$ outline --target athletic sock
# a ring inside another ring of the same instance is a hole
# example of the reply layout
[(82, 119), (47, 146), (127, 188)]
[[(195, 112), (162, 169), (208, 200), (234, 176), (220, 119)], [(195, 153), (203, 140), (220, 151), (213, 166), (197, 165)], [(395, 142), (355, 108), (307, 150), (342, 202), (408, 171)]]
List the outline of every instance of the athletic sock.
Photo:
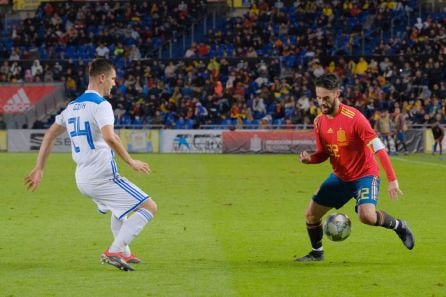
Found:
[[(128, 218), (127, 216), (123, 217), (121, 220), (116, 217), (112, 214), (111, 217), (111, 228), (114, 238), (115, 239), (116, 239), (123, 224)], [(129, 257), (131, 255), (131, 251), (128, 245), (126, 245), (122, 251), (122, 252), (125, 257)]]
[(112, 244), (109, 250), (111, 252), (124, 252), (125, 246), (128, 246), (133, 239), (139, 234), (147, 223), (153, 218), (153, 214), (148, 210), (143, 208), (139, 208), (141, 209), (136, 210), (133, 215), (128, 218), (122, 225), (119, 233)]
[(313, 224), (306, 223), (307, 230), (313, 250), (318, 251), (323, 251), (322, 244), (323, 230), (321, 220), (320, 222)]
[(401, 227), (402, 224), (401, 223), (398, 219), (395, 218), (383, 211), (376, 211), (377, 217), (377, 222), (376, 220), (375, 226), (381, 226), (385, 228), (390, 229), (398, 230), (398, 227)]

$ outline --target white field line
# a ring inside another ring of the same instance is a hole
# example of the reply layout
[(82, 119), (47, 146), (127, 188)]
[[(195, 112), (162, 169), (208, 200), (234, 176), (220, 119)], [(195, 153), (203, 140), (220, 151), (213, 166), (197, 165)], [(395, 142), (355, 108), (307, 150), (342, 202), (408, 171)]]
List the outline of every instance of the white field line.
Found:
[(411, 163), (418, 164), (426, 165), (436, 167), (446, 168), (446, 165), (444, 164), (433, 163), (429, 162), (419, 161), (412, 160), (399, 157), (394, 157), (390, 158), (393, 160), (397, 160), (399, 161)]

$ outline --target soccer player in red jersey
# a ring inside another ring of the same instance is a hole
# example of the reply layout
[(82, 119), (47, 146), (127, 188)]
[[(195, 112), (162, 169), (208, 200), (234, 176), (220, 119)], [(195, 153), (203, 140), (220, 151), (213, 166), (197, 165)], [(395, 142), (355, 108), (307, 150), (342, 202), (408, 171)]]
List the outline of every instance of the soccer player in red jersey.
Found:
[(406, 222), (395, 218), (383, 211), (376, 209), (380, 182), (378, 165), (373, 155), (376, 155), (385, 171), (388, 181), (388, 192), (392, 200), (396, 200), (402, 192), (399, 187), (397, 179), (385, 147), (374, 131), (366, 118), (355, 108), (340, 103), (340, 82), (336, 75), (330, 74), (324, 74), (315, 80), (316, 96), (322, 114), (317, 117), (314, 122), (314, 130), (316, 138), (316, 152), (310, 154), (305, 151), (300, 153), (299, 160), (305, 164), (320, 164), (329, 158), (334, 172), (325, 180), (312, 198), (306, 212), (306, 224), (312, 248), (309, 254), (296, 260), (300, 262), (311, 261), (320, 261), (324, 259), (322, 240), (323, 236), (322, 217), (332, 208), (339, 209), (353, 197), (356, 201), (356, 209), (359, 218), (362, 223), (394, 230), (408, 249), (412, 249), (414, 245), (414, 238)]

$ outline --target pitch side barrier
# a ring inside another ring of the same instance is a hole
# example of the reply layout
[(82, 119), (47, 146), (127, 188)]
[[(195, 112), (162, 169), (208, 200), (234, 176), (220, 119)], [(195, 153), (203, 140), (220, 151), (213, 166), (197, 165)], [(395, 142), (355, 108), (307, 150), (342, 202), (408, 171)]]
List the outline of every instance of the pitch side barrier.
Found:
[[(315, 151), (315, 139), (312, 129), (242, 129), (231, 127), (228, 129), (124, 129), (116, 130), (119, 135), (124, 146), (130, 153), (190, 153), (194, 154), (251, 153), (261, 154), (266, 153), (277, 153), (282, 154), (297, 153), (304, 150)], [(46, 129), (10, 129), (0, 133), (0, 150), (7, 148), (8, 152), (26, 152), (39, 151)], [(406, 143), (410, 152), (431, 152), (433, 142), (432, 131), (426, 127), (418, 129), (411, 129), (406, 132)], [(53, 151), (58, 152), (71, 152), (71, 142), (68, 134), (64, 133), (56, 139)], [(391, 153), (395, 151), (395, 144), (392, 137), (390, 141)], [(446, 148), (446, 139), (444, 144)]]

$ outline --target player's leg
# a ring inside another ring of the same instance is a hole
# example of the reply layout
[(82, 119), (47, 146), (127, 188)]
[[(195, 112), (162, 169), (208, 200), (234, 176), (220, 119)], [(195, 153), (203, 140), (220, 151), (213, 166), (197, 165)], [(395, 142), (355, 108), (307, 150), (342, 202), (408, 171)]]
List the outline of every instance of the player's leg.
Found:
[[(93, 196), (95, 200), (106, 206), (112, 213), (111, 226), (115, 237), (112, 244), (101, 256), (102, 262), (110, 264), (124, 270), (134, 270), (126, 261), (130, 259), (124, 254), (127, 250), (129, 244), (151, 219), (156, 211), (156, 205), (147, 194), (138, 187), (126, 179), (120, 177), (106, 182), (100, 185), (95, 185), (94, 192), (89, 196)], [(153, 207), (145, 208), (148, 205)], [(132, 212), (133, 214), (128, 217)]]
[(126, 261), (130, 263), (142, 263), (134, 254), (126, 254), (125, 251), (130, 244), (143, 229), (147, 223), (149, 223), (153, 218), (157, 211), (157, 204), (151, 199), (146, 199), (122, 225), (119, 232), (116, 237), (114, 241), (109, 249), (110, 252), (122, 252)]
[(361, 222), (369, 225), (380, 226), (389, 229), (394, 230), (400, 238), (405, 246), (410, 250), (414, 248), (414, 238), (412, 233), (407, 223), (403, 220), (397, 219), (385, 212), (381, 210), (376, 210), (376, 206), (370, 203), (358, 205), (358, 211), (359, 217)]
[(312, 249), (310, 253), (303, 257), (295, 259), (297, 261), (301, 262), (312, 261), (319, 261), (323, 260), (323, 250), (322, 241), (323, 235), (322, 222), (322, 218), (332, 207), (323, 206), (319, 204), (313, 200), (311, 200), (309, 206), (307, 207), (305, 215), (306, 219), (306, 226)]
[[(89, 184), (85, 183), (81, 184), (77, 184), (79, 190), (83, 194), (91, 198), (94, 203), (95, 201), (99, 213), (104, 214), (110, 211), (112, 212), (112, 217), (116, 217), (115, 203), (113, 203), (113, 197), (117, 196), (122, 194), (122, 190), (110, 181), (106, 181), (101, 184)], [(124, 259), (121, 253), (111, 254), (107, 249), (101, 256), (101, 262), (109, 264), (114, 266), (119, 269), (127, 271), (134, 270)], [(120, 227), (121, 223), (119, 223), (112, 218), (112, 232), (115, 234)]]
[[(113, 236), (113, 238), (116, 238), (118, 235), (121, 228), (123, 224), (127, 219), (127, 216), (125, 216), (121, 219), (117, 218), (116, 216), (112, 214), (110, 223)], [(132, 257), (132, 255), (130, 247), (128, 245), (124, 247), (123, 254), (126, 257)], [(133, 261), (126, 261), (130, 263)]]
[(310, 202), (305, 214), (307, 230), (312, 248), (312, 251), (307, 255), (295, 260), (300, 262), (313, 261), (320, 261), (324, 258), (323, 254), (322, 237), (323, 239), (322, 218), (330, 209), (343, 207), (342, 206), (353, 196), (348, 194), (345, 188), (345, 183), (340, 180), (332, 173), (322, 184)]
[(144, 192), (138, 187), (123, 177), (115, 180), (114, 182), (122, 192), (119, 201), (115, 201), (115, 212), (120, 219), (122, 219), (130, 213), (133, 212), (122, 224), (120, 229), (108, 251), (114, 253), (122, 253), (125, 260), (131, 263), (142, 263), (134, 254), (126, 254), (126, 249), (135, 238), (152, 219), (157, 211), (157, 204)]
[(357, 202), (356, 206), (357, 208), (358, 216), (361, 222), (368, 225), (376, 226), (380, 226), (385, 228), (394, 230), (408, 249), (412, 249), (414, 245), (414, 238), (406, 222), (402, 220), (397, 219), (381, 210), (376, 210), (376, 206), (378, 201), (379, 187), (379, 177), (367, 176), (369, 177), (364, 177), (355, 181), (356, 192), (355, 198)]

